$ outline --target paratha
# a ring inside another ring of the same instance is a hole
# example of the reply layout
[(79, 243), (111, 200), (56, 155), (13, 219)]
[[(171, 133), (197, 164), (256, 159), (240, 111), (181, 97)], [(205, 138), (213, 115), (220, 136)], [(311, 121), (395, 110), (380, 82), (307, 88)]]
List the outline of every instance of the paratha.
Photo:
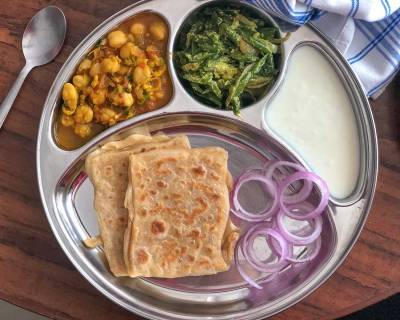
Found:
[(160, 277), (169, 278), (215, 274), (228, 269), (231, 263), (235, 244), (238, 237), (238, 231), (229, 218), (229, 190), (231, 179), (227, 166), (228, 154), (224, 149), (216, 147), (190, 149), (162, 149), (129, 156), (129, 184), (124, 205), (129, 209), (129, 221), (125, 237), (124, 252), (125, 263), (129, 276)]
[(128, 185), (128, 167), (130, 155), (164, 148), (169, 149), (190, 148), (190, 144), (186, 136), (166, 137), (168, 136), (156, 136), (152, 137), (135, 134), (120, 141), (108, 143), (101, 148), (94, 151), (86, 158), (85, 169), (94, 187), (94, 205), (97, 215), (101, 238), (105, 254), (112, 273), (116, 276), (126, 276), (127, 272), (123, 257), (123, 248), (124, 234), (127, 227), (128, 216), (128, 212), (124, 205), (125, 196)]

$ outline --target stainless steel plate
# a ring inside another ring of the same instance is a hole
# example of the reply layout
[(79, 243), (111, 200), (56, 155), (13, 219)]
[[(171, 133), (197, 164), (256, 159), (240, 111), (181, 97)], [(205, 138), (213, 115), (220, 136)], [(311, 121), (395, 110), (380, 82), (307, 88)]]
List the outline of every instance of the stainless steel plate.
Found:
[[(201, 104), (192, 98), (179, 83), (170, 59), (169, 63), (174, 89), (174, 95), (170, 103), (162, 109), (141, 115), (108, 129), (77, 150), (67, 151), (60, 149), (56, 144), (53, 133), (53, 126), (62, 86), (70, 77), (77, 63), (97, 40), (111, 29), (134, 14), (147, 10), (151, 10), (163, 16), (169, 24), (171, 37), (169, 47), (171, 52), (177, 32), (185, 18), (200, 6), (208, 4), (212, 1), (174, 1), (154, 0), (143, 2), (130, 6), (108, 19), (97, 28), (75, 49), (58, 74), (47, 98), (39, 129), (37, 151), (37, 166), (39, 186), (43, 204), (51, 227), (64, 251), (81, 274), (100, 291), (112, 300), (128, 310), (153, 319), (259, 319), (276, 313), (299, 301), (318, 287), (334, 272), (349, 252), (356, 240), (367, 217), (375, 189), (377, 170), (377, 141), (372, 115), (366, 98), (357, 79), (346, 62), (327, 40), (315, 28), (305, 27), (298, 30), (283, 47), (284, 56), (281, 73), (273, 89), (257, 103), (243, 110), (240, 120), (227, 111), (217, 110)], [(100, 144), (126, 136), (134, 130), (145, 130), (153, 134), (161, 131), (168, 134), (183, 133), (187, 134), (193, 146), (217, 145), (222, 146), (229, 151), (229, 168), (234, 176), (249, 166), (262, 163), (271, 158), (292, 160), (305, 164), (299, 156), (262, 124), (262, 115), (269, 101), (284, 80), (287, 61), (293, 49), (301, 45), (312, 45), (318, 47), (334, 65), (348, 91), (358, 123), (361, 149), (360, 176), (357, 188), (349, 198), (341, 200), (331, 199), (328, 213), (325, 217), (321, 252), (314, 261), (284, 271), (261, 291), (248, 289), (233, 267), (230, 271), (213, 276), (176, 279), (171, 280), (115, 278), (109, 272), (101, 249), (89, 250), (82, 245), (82, 240), (98, 232), (96, 218), (92, 204), (93, 190), (83, 171), (84, 157)], [(259, 10), (241, 2), (234, 3), (248, 6), (266, 18), (271, 19)]]

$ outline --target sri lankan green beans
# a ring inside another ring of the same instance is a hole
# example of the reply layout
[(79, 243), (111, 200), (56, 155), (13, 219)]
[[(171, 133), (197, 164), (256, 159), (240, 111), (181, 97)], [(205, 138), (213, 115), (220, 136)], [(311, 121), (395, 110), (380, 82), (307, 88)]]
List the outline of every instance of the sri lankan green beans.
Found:
[(189, 90), (202, 101), (222, 109), (231, 110), (239, 116), (241, 107), (250, 104), (264, 93), (277, 76), (280, 57), (280, 49), (279, 44), (287, 38), (281, 38), (277, 29), (269, 25), (265, 21), (252, 17), (247, 11), (228, 8), (213, 7), (204, 9), (195, 15), (186, 28), (184, 28), (180, 36), (174, 57), (174, 61), (180, 77), (184, 82)]

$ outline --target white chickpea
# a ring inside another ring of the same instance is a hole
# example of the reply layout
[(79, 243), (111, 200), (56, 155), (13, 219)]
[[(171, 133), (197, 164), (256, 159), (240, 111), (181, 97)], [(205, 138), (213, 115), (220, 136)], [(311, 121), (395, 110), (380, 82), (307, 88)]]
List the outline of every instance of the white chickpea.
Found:
[(93, 103), (93, 104), (98, 105), (102, 104), (104, 103), (106, 98), (106, 94), (105, 90), (95, 90), (97, 91), (93, 91), (90, 96)]
[(140, 59), (138, 58), (142, 59), (146, 58), (145, 52), (142, 49), (135, 45), (132, 49), (132, 54), (135, 58)]
[(130, 57), (131, 55), (132, 49), (134, 45), (132, 42), (127, 42), (126, 44), (122, 46), (120, 50), (120, 54), (119, 54), (122, 59), (125, 59)]
[(134, 69), (133, 74), (133, 79), (136, 84), (141, 85), (145, 84), (150, 78), (151, 76), (151, 71), (149, 67), (150, 66), (145, 65), (143, 66), (138, 66)]
[(125, 107), (129, 107), (133, 105), (134, 101), (134, 99), (131, 93), (123, 92), (119, 93), (117, 93), (112, 96), (112, 99), (115, 104), (121, 106)]
[(86, 105), (81, 105), (83, 106), (78, 106), (74, 115), (74, 119), (76, 123), (82, 124), (86, 124), (91, 122), (93, 118), (93, 109)]
[(112, 57), (103, 59), (101, 63), (101, 68), (103, 72), (108, 73), (114, 73), (118, 71), (120, 67), (120, 61), (117, 57), (113, 56)]
[(95, 75), (99, 75), (101, 72), (101, 64), (97, 62), (98, 63), (93, 64), (91, 67), (90, 72), (90, 76), (94, 77)]
[(154, 39), (159, 41), (164, 40), (167, 34), (167, 28), (164, 22), (153, 22), (150, 26), (150, 32), (151, 34)]
[(109, 108), (103, 108), (99, 110), (97, 117), (98, 117), (98, 121), (105, 125), (110, 125), (110, 126), (116, 123), (116, 116), (117, 116), (116, 112)]
[(86, 74), (82, 75), (76, 75), (74, 76), (72, 81), (75, 87), (81, 89), (88, 85), (90, 81), (90, 79), (88, 75)]
[(90, 134), (91, 130), (90, 126), (86, 124), (76, 124), (75, 128), (74, 129), (75, 134), (76, 134), (81, 137), (84, 138), (88, 136)]
[(115, 30), (117, 31), (110, 32), (107, 37), (109, 45), (114, 48), (119, 48), (123, 46), (127, 41), (127, 37), (126, 37), (125, 33), (120, 30)]
[(69, 115), (63, 114), (61, 117), (61, 121), (62, 125), (66, 127), (70, 127), (74, 125), (75, 122), (73, 117)]
[(88, 59), (84, 59), (80, 64), (78, 68), (78, 72), (80, 72), (88, 70), (91, 68), (92, 61)]
[(126, 59), (130, 57), (143, 58), (145, 57), (145, 52), (137, 46), (132, 43), (133, 42), (127, 42), (120, 50), (120, 56), (122, 59)]
[(120, 57), (123, 59), (129, 58), (132, 54), (132, 52), (134, 45), (132, 42), (128, 42), (128, 43), (121, 47), (120, 52)]
[(145, 31), (145, 26), (141, 23), (133, 23), (130, 29), (130, 32), (136, 37), (142, 37), (144, 35)]
[(74, 85), (70, 83), (65, 83), (63, 87), (62, 97), (66, 106), (70, 109), (73, 110), (76, 108), (78, 100), (78, 93)]

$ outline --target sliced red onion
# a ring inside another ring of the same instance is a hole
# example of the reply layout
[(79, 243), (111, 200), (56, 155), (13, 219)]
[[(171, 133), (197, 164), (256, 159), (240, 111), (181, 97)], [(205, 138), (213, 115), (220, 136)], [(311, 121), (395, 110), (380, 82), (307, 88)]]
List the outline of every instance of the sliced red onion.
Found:
[[(252, 266), (257, 270), (261, 272), (274, 273), (282, 269), (283, 266), (285, 266), (288, 253), (288, 244), (279, 232), (271, 228), (264, 228), (256, 227), (249, 230), (247, 238), (246, 236), (243, 244), (243, 252), (244, 256), (251, 266)], [(255, 239), (259, 237), (264, 237), (267, 241), (268, 237), (274, 238), (277, 242), (281, 250), (279, 255), (277, 255), (278, 261), (274, 263), (265, 263), (265, 261), (261, 261), (256, 255), (253, 247)]]
[(277, 160), (270, 160), (263, 165), (263, 169), (266, 171), (270, 166), (274, 165), (278, 162), (280, 161)]
[[(270, 180), (266, 178), (262, 175), (251, 172), (247, 172), (239, 177), (237, 181), (231, 194), (231, 204), (232, 202), (231, 210), (233, 214), (244, 220), (252, 222), (259, 222), (265, 220), (269, 218), (274, 214), (275, 214), (279, 206), (278, 197), (278, 189), (276, 185)], [(265, 207), (261, 212), (257, 213), (253, 213), (249, 212), (242, 207), (239, 202), (238, 197), (239, 191), (243, 184), (250, 181), (257, 181), (261, 182), (264, 186), (264, 191), (269, 192), (273, 199), (272, 205), (268, 209), (268, 202)]]
[(262, 287), (245, 272), (242, 267), (239, 261), (239, 249), (241, 253), (244, 256), (242, 246), (243, 241), (241, 238), (236, 245), (235, 251), (234, 254), (234, 258), (236, 267), (239, 273), (246, 282), (253, 287), (258, 289), (262, 289)]
[[(287, 261), (291, 263), (303, 263), (312, 261), (318, 254), (320, 252), (322, 241), (321, 242), (321, 237), (318, 237), (315, 241), (307, 245), (303, 246), (306, 251), (305, 255), (303, 254), (298, 257), (294, 257), (294, 246), (290, 244), (289, 243), (288, 250), (288, 254)], [(280, 248), (278, 244), (277, 245), (275, 240), (269, 238), (268, 240), (270, 247), (276, 254), (280, 254)]]
[(263, 166), (253, 166), (248, 168), (247, 168), (242, 175), (245, 174), (249, 173), (264, 174), (265, 170), (265, 167)]
[(276, 224), (275, 221), (264, 221), (264, 222), (252, 224), (253, 225), (249, 224), (246, 230), (244, 230), (243, 241), (243, 246), (246, 247), (249, 241), (250, 236), (256, 232), (260, 231), (264, 229), (277, 229), (275, 228)]
[(272, 179), (274, 172), (278, 167), (287, 167), (295, 169), (297, 171), (305, 171), (305, 168), (299, 164), (287, 161), (272, 161), (274, 160), (270, 161), (264, 166), (265, 170), (265, 176), (270, 179)]
[(260, 284), (265, 284), (273, 280), (278, 275), (277, 271), (276, 273), (274, 273), (267, 275), (262, 279), (257, 282)]
[(305, 218), (308, 213), (313, 211), (316, 207), (314, 206), (308, 202), (303, 202), (301, 203), (288, 205), (285, 207), (289, 210), (284, 213), (288, 216), (293, 219), (298, 220), (306, 220)]
[(288, 231), (285, 225), (283, 220), (285, 215), (285, 211), (280, 211), (277, 215), (276, 220), (280, 233), (285, 240), (290, 243), (296, 245), (306, 245), (311, 243), (317, 239), (320, 235), (322, 230), (322, 220), (321, 216), (317, 216), (310, 220), (306, 220), (313, 228), (313, 232), (306, 236), (302, 236), (294, 234)]
[(329, 197), (329, 193), (327, 185), (320, 177), (310, 172), (303, 171), (301, 172), (297, 172), (291, 175), (281, 182), (279, 186), (280, 190), (279, 194), (281, 195), (279, 200), (280, 204), (280, 208), (287, 214), (290, 213), (290, 208), (288, 208), (286, 204), (285, 199), (282, 195), (285, 189), (286, 189), (294, 182), (300, 180), (304, 180), (312, 182), (317, 188), (320, 194), (320, 201), (318, 205), (314, 209), (303, 216), (303, 220), (308, 220), (314, 218), (319, 215), (324, 211), (328, 204)]
[[(249, 285), (258, 289), (262, 289), (261, 284), (271, 281), (278, 274), (287, 267), (294, 267), (295, 264), (308, 262), (314, 259), (320, 251), (322, 243), (321, 236), (323, 220), (321, 216), (328, 204), (329, 192), (326, 183), (318, 176), (305, 170), (301, 165), (285, 161), (271, 160), (262, 167), (252, 167), (245, 171), (235, 182), (234, 189), (231, 195), (231, 210), (235, 217), (247, 221), (242, 229), (243, 235), (236, 246), (234, 255), (238, 272)], [(247, 212), (240, 204), (238, 198), (239, 191), (243, 184), (250, 181), (260, 181), (265, 192), (273, 198), (260, 213)], [(264, 238), (272, 254), (264, 260), (257, 257), (254, 247), (255, 240), (260, 237)], [(247, 274), (239, 261), (239, 251), (249, 265), (258, 271), (267, 274), (263, 280), (255, 280)], [(292, 219), (308, 222), (309, 226), (290, 232), (283, 221), (286, 216)], [(281, 176), (275, 175), (275, 170), (282, 165), (296, 170), (291, 175), (280, 172)], [(319, 203), (314, 205), (306, 201), (310, 196), (314, 189), (320, 194)], [(285, 194), (285, 190), (295, 190), (295, 194)], [(301, 252), (294, 257), (295, 250)], [(301, 187), (297, 188), (297, 183), (302, 183)]]
[[(301, 188), (294, 194), (287, 195), (283, 195), (283, 201), (287, 204), (295, 204), (306, 200), (309, 196), (312, 190), (312, 184), (306, 180)], [(306, 170), (304, 167), (298, 164), (286, 161), (276, 161), (266, 166), (265, 171), (265, 175), (267, 178), (272, 180), (274, 176), (274, 171), (279, 167), (289, 167), (298, 171), (302, 172)]]

